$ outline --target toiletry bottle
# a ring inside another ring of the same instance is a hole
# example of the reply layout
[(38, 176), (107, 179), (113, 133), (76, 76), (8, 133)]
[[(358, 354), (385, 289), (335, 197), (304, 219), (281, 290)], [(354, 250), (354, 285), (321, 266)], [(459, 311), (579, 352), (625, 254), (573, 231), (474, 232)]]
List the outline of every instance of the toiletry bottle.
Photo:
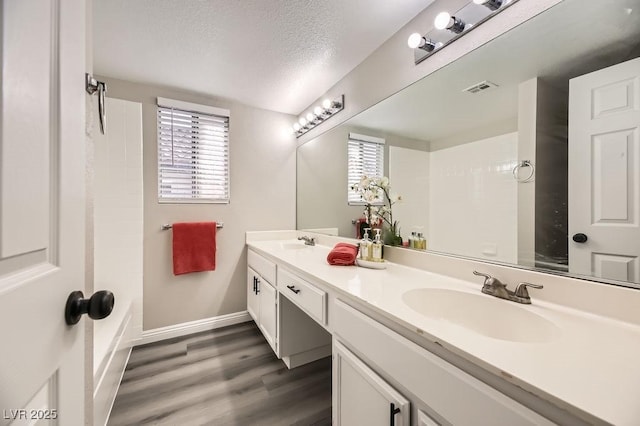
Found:
[(372, 245), (372, 260), (376, 262), (381, 262), (383, 261), (382, 256), (382, 247), (383, 245), (381, 239), (380, 233), (381, 229), (376, 229), (376, 234), (375, 239)]
[(425, 250), (426, 248), (426, 241), (423, 236), (422, 232), (419, 232), (418, 234), (418, 238), (417, 248), (421, 250)]
[(364, 260), (369, 261), (373, 260), (372, 259), (372, 255), (373, 243), (371, 239), (369, 237), (368, 231), (371, 231), (371, 227), (366, 229), (365, 238), (365, 247), (366, 245), (365, 252), (365, 256)]
[(416, 235), (415, 231), (412, 231), (411, 235), (408, 238), (409, 244), (409, 248), (415, 248), (415, 241)]
[(359, 259), (363, 260), (367, 260), (368, 256), (368, 248), (367, 244), (368, 236), (368, 230), (371, 228), (365, 228), (364, 231), (363, 237), (360, 242), (359, 247), (359, 253), (358, 255)]

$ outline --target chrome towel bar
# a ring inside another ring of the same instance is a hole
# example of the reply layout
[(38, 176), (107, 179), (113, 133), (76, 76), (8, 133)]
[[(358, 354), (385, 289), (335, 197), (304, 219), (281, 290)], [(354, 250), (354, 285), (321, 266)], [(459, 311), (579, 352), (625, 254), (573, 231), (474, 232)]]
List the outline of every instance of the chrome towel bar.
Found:
[[(172, 229), (172, 225), (170, 224), (164, 224), (161, 226), (161, 230), (165, 231), (166, 230)], [(224, 223), (220, 222), (216, 224), (216, 228), (218, 229), (222, 229), (224, 227)]]

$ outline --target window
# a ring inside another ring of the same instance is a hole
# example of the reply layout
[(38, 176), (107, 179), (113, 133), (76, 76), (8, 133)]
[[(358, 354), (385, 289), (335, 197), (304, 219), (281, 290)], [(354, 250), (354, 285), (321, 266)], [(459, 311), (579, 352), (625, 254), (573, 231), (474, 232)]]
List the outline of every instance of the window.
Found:
[(229, 110), (161, 98), (158, 98), (157, 120), (158, 128), (158, 201), (172, 203), (229, 203)]
[(348, 205), (359, 205), (364, 204), (359, 194), (351, 190), (352, 185), (358, 183), (363, 175), (370, 177), (382, 177), (384, 173), (384, 149), (385, 139), (352, 133), (349, 133), (348, 150)]

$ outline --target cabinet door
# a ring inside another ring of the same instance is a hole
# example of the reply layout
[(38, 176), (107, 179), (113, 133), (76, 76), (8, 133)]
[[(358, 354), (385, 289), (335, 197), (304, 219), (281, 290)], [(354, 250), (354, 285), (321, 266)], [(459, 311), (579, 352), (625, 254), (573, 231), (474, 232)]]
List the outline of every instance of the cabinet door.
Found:
[(410, 426), (410, 402), (400, 394), (340, 343), (334, 340), (334, 360), (333, 367), (334, 419), (336, 425), (399, 426)]
[(260, 311), (259, 315), (260, 319), (258, 324), (264, 336), (276, 354), (277, 354), (277, 305), (277, 294), (275, 288), (262, 278), (259, 278), (258, 285), (258, 293), (259, 297)]
[(259, 295), (256, 291), (256, 281), (259, 276), (252, 268), (248, 268), (247, 275), (247, 311), (257, 324), (259, 324)]
[(423, 411), (419, 410), (418, 413), (418, 426), (440, 426), (440, 423), (437, 422)]

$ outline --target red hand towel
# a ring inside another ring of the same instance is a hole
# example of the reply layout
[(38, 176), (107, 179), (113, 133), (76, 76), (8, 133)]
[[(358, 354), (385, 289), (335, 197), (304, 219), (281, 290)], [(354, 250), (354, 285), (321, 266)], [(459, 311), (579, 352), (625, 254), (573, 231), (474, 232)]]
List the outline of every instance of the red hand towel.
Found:
[(196, 222), (194, 223), (177, 223), (173, 224), (173, 269), (174, 275), (186, 274), (191, 272), (208, 271), (215, 270), (216, 236), (216, 222)]
[(354, 245), (346, 243), (337, 243), (334, 247), (329, 253), (327, 257), (327, 262), (331, 265), (337, 265), (346, 266), (355, 264), (355, 260), (358, 252), (358, 247)]

